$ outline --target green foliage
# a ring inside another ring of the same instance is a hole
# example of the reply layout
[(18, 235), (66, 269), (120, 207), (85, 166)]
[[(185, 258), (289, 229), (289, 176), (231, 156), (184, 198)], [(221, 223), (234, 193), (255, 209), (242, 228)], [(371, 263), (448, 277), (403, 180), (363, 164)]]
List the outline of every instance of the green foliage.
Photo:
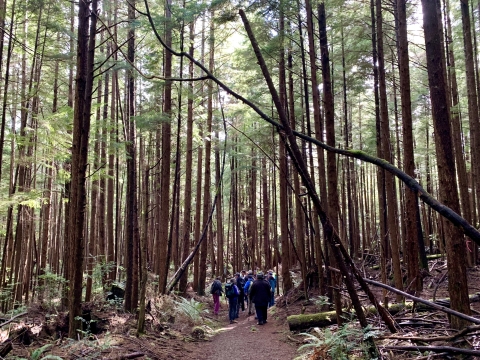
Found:
[(85, 360), (96, 360), (102, 358), (102, 353), (106, 351), (112, 347), (112, 343), (110, 333), (107, 332), (101, 341), (95, 337), (92, 341), (89, 336), (83, 338), (78, 341), (73, 339), (68, 339), (63, 347), (63, 348), (68, 350), (70, 354), (82, 353), (81, 358)]
[(317, 297), (312, 299), (316, 307), (320, 309), (321, 308), (325, 305), (330, 305), (331, 303), (327, 300), (329, 300), (327, 296), (323, 296), (321, 295)]
[(106, 262), (103, 256), (99, 258), (95, 258), (94, 267), (92, 273), (92, 288), (94, 293), (104, 293), (103, 285), (107, 275), (114, 269), (116, 265), (115, 262)]
[(178, 298), (181, 300), (173, 300), (176, 307), (176, 312), (184, 314), (195, 324), (199, 323), (204, 320), (202, 314), (210, 312), (205, 308), (207, 304), (200, 302), (196, 301), (194, 298), (188, 299), (181, 297)]
[(42, 348), (35, 349), (32, 353), (30, 357), (31, 360), (38, 360), (43, 353), (51, 347), (54, 345), (52, 344), (47, 344), (41, 347)]
[(348, 323), (334, 332), (327, 328), (323, 330), (316, 328), (314, 330), (316, 334), (303, 333), (300, 335), (305, 335), (308, 343), (299, 347), (298, 351), (314, 348), (314, 349), (321, 348), (333, 359), (340, 360), (348, 360), (351, 353), (355, 351), (358, 356), (358, 351), (363, 355), (362, 358), (369, 359), (369, 354), (363, 342), (381, 335), (380, 331), (372, 329), (371, 325), (369, 325), (364, 329), (353, 328)]
[(8, 284), (4, 287), (0, 288), (0, 301), (3, 302), (8, 302), (11, 300), (13, 288), (14, 284)]
[(83, 338), (86, 339), (90, 338), (91, 332), (91, 324), (97, 321), (98, 320), (87, 320), (80, 316), (76, 316), (75, 320), (79, 320), (84, 324), (86, 325), (86, 330), (83, 330), (77, 329), (78, 332), (83, 335)]
[(48, 266), (45, 270), (44, 274), (39, 276), (39, 281), (38, 292), (43, 294), (42, 298), (43, 304), (48, 310), (53, 310), (60, 305), (61, 298), (63, 289), (67, 282), (65, 278), (57, 274), (53, 273)]

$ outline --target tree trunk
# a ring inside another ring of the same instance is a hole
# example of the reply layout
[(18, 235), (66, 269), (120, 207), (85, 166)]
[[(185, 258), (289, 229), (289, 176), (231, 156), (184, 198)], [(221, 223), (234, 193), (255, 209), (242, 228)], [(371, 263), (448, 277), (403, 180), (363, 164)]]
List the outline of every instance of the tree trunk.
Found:
[[(410, 86), (410, 72), (408, 52), (407, 25), (406, 4), (406, 0), (397, 0), (396, 6), (398, 22), (397, 35), (398, 64), (400, 80), (400, 94), (402, 106), (403, 144), (403, 167), (405, 172), (409, 175), (415, 177), (415, 167), (413, 147), (412, 112), (412, 108)], [(422, 225), (417, 222), (419, 207), (418, 209), (417, 197), (415, 193), (404, 187), (405, 191), (405, 211), (404, 215), (405, 221), (405, 255), (407, 267), (407, 283), (412, 284), (411, 290), (421, 291), (422, 287), (422, 279), (419, 273), (418, 259), (419, 241), (417, 228)]]
[[(135, 114), (135, 85), (133, 69), (130, 69), (127, 74), (127, 99), (125, 128), (126, 140), (126, 170), (127, 174), (126, 189), (126, 200), (125, 209), (126, 213), (125, 222), (125, 267), (126, 273), (125, 296), (124, 308), (126, 312), (133, 312), (137, 306), (136, 300), (137, 296), (134, 290), (134, 273), (137, 273), (137, 260), (135, 255), (138, 254), (136, 248), (136, 229), (137, 202), (136, 197), (137, 187), (136, 164), (136, 145), (135, 122), (134, 118)], [(129, 0), (128, 13), (128, 18), (131, 25), (128, 34), (128, 42), (127, 57), (130, 63), (134, 63), (135, 59), (135, 32), (133, 25), (135, 18), (135, 0)]]
[[(287, 162), (285, 144), (282, 138), (280, 139), (279, 146), (279, 158), (280, 196), (280, 222), (282, 258), (282, 268), (283, 292), (285, 293), (293, 288), (293, 283), (290, 274), (290, 266), (289, 262), (290, 256), (289, 251), (288, 228), (288, 211), (287, 188)], [(280, 101), (283, 108), (286, 108), (286, 84), (285, 63), (284, 40), (284, 33), (285, 29), (284, 24), (284, 8), (286, 4), (284, 0), (280, 0), (280, 7), (279, 31), (280, 39), (279, 70), (279, 85)]]
[[(203, 199), (204, 197), (203, 210), (203, 229), (207, 226), (210, 210), (210, 206), (211, 169), (211, 150), (212, 146), (211, 142), (212, 136), (213, 100), (213, 82), (208, 79), (207, 86), (207, 113), (206, 136), (204, 140), (205, 146), (204, 184)], [(208, 242), (214, 240), (208, 238), (202, 242), (200, 260), (200, 267), (197, 293), (200, 295), (205, 295), (206, 274), (207, 266), (207, 262)], [(215, 45), (214, 38), (214, 10), (211, 13), (211, 18), (209, 38), (209, 71), (213, 72), (214, 60), (214, 49)]]
[[(90, 126), (90, 118), (93, 84), (93, 71), (98, 0), (93, 0), (91, 11), (88, 4), (83, 2), (79, 2), (77, 49), (77, 68), (72, 152), (72, 173), (71, 182), (69, 240), (71, 250), (67, 261), (73, 265), (72, 270), (69, 297), (69, 337), (75, 338), (81, 326), (81, 308), (83, 269), (84, 229), (85, 215), (86, 191), (85, 186), (88, 150), (88, 141)], [(88, 28), (90, 18), (90, 33)]]
[[(158, 271), (159, 279), (159, 293), (165, 294), (169, 267), (168, 250), (168, 245), (170, 210), (170, 185), (171, 181), (170, 177), (171, 169), (171, 128), (172, 106), (172, 81), (166, 80), (163, 94), (164, 98), (163, 113), (168, 120), (162, 123), (161, 183), (160, 194), (160, 220), (159, 242), (157, 250)], [(172, 54), (166, 50), (164, 57), (164, 75), (167, 80), (172, 76)], [(166, 21), (165, 40), (169, 47), (172, 43), (172, 30), (170, 21)], [(165, 0), (165, 15), (167, 19), (171, 19), (171, 0)]]
[[(324, 3), (319, 4), (319, 16), (318, 14), (320, 40), (321, 58), (322, 68), (325, 117), (326, 143), (331, 146), (335, 147), (335, 130), (334, 105), (332, 85), (330, 69), (330, 63), (327, 39), (325, 7)], [(330, 219), (332, 227), (338, 231), (339, 225), (338, 221), (340, 212), (339, 203), (337, 175), (336, 154), (329, 152), (327, 154), (327, 170), (328, 192), (327, 200), (328, 204), (328, 215)], [(331, 276), (334, 281), (331, 285), (334, 287), (334, 302), (337, 314), (340, 318), (342, 311), (341, 296), (338, 289), (341, 283), (341, 278), (338, 274)], [(327, 242), (331, 243), (332, 239), (328, 239)], [(340, 266), (334, 262), (333, 266)], [(334, 253), (336, 249), (331, 249)]]
[[(185, 177), (184, 194), (184, 218), (183, 229), (184, 233), (183, 240), (182, 263), (188, 256), (190, 247), (192, 226), (192, 176), (193, 154), (193, 97), (189, 95), (187, 105), (187, 120), (186, 143)], [(190, 33), (189, 38), (190, 40), (189, 53), (193, 58), (194, 52), (194, 20), (190, 25)], [(188, 276), (188, 267), (187, 267), (182, 277), (181, 276), (179, 287), (181, 292), (186, 292)], [(192, 79), (194, 74), (193, 63), (190, 62), (189, 67), (189, 75)], [(193, 94), (194, 88), (193, 83), (191, 80), (188, 87), (189, 94)]]
[[(456, 181), (454, 157), (452, 143), (450, 121), (445, 83), (439, 32), (439, 26), (437, 12), (437, 2), (422, 0), (424, 32), (425, 36), (428, 75), (430, 92), (436, 139), (436, 152), (437, 150), (439, 184), (441, 201), (458, 213), (460, 209)], [(468, 299), (468, 292), (465, 262), (466, 254), (463, 233), (450, 222), (444, 224), (447, 232), (446, 238), (448, 273), (448, 284), (452, 309), (468, 315), (471, 314)], [(459, 329), (467, 325), (466, 321), (457, 317), (451, 317), (451, 327)]]

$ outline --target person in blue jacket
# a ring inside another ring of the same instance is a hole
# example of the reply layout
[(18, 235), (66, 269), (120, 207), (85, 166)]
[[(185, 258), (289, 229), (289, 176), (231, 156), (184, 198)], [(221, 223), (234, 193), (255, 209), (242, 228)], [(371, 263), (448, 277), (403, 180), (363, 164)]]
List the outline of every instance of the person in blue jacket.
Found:
[(275, 302), (274, 297), (276, 286), (277, 284), (276, 279), (274, 275), (272, 270), (269, 270), (267, 279), (271, 287), (272, 292), (271, 293), (271, 297), (269, 303), (269, 307), (274, 306)]
[(244, 287), (244, 292), (248, 307), (248, 316), (252, 315), (253, 311), (253, 303), (251, 300), (251, 298), (249, 292), (250, 287), (254, 280), (253, 277), (253, 273), (250, 271), (249, 271), (246, 283)]

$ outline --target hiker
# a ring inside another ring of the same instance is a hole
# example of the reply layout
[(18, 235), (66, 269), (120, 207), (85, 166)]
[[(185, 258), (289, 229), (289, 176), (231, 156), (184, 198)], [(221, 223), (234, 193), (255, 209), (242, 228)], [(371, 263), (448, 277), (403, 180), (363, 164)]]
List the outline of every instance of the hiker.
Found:
[(277, 282), (274, 275), (272, 270), (269, 270), (268, 272), (268, 276), (267, 278), (269, 283), (271, 287), (272, 293), (271, 291), (271, 296), (268, 307), (274, 306), (275, 304), (274, 296)]
[(250, 295), (251, 301), (255, 304), (255, 308), (258, 320), (258, 325), (264, 325), (267, 321), (267, 310), (271, 297), (271, 287), (268, 281), (267, 282), (264, 278), (263, 272), (257, 272), (257, 279), (253, 283), (250, 289)]
[(220, 306), (220, 297), (223, 292), (222, 287), (221, 278), (217, 277), (212, 284), (211, 287), (210, 293), (212, 294), (214, 303), (214, 315), (218, 315), (219, 310)]
[(245, 278), (239, 273), (235, 273), (236, 280), (236, 284), (239, 291), (239, 294), (237, 308), (237, 315), (241, 307), (242, 311), (242, 313), (245, 309), (245, 305), (244, 301), (245, 297), (244, 287), (246, 282)]
[(249, 271), (246, 283), (244, 287), (244, 291), (248, 306), (248, 316), (250, 316), (253, 312), (253, 303), (251, 300), (249, 289), (253, 283), (253, 272), (251, 271)]
[(228, 300), (229, 304), (229, 316), (230, 324), (231, 324), (238, 322), (234, 319), (238, 318), (238, 316), (237, 310), (238, 312), (237, 304), (239, 292), (237, 287), (235, 284), (235, 278), (232, 278), (225, 286), (225, 295)]

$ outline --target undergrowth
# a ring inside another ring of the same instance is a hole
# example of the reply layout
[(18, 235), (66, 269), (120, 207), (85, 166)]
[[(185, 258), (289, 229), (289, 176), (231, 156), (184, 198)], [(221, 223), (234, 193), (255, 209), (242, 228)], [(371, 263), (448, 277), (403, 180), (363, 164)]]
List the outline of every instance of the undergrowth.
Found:
[(204, 322), (203, 314), (210, 312), (206, 308), (206, 304), (201, 302), (196, 301), (194, 298), (188, 299), (181, 297), (177, 297), (178, 300), (173, 300), (175, 307), (176, 313), (185, 315), (188, 319), (190, 323), (194, 325), (199, 324)]
[(314, 334), (308, 333), (302, 333), (306, 338), (307, 343), (299, 347), (298, 351), (308, 350), (307, 352), (296, 358), (296, 360), (301, 360), (305, 359), (312, 360), (328, 359), (343, 360), (347, 360), (355, 356), (355, 359), (367, 359), (372, 360), (369, 355), (365, 341), (379, 336), (381, 332), (374, 329), (369, 325), (364, 329), (355, 328), (350, 324), (345, 324), (336, 331), (333, 331), (328, 328), (324, 329), (314, 328)]

